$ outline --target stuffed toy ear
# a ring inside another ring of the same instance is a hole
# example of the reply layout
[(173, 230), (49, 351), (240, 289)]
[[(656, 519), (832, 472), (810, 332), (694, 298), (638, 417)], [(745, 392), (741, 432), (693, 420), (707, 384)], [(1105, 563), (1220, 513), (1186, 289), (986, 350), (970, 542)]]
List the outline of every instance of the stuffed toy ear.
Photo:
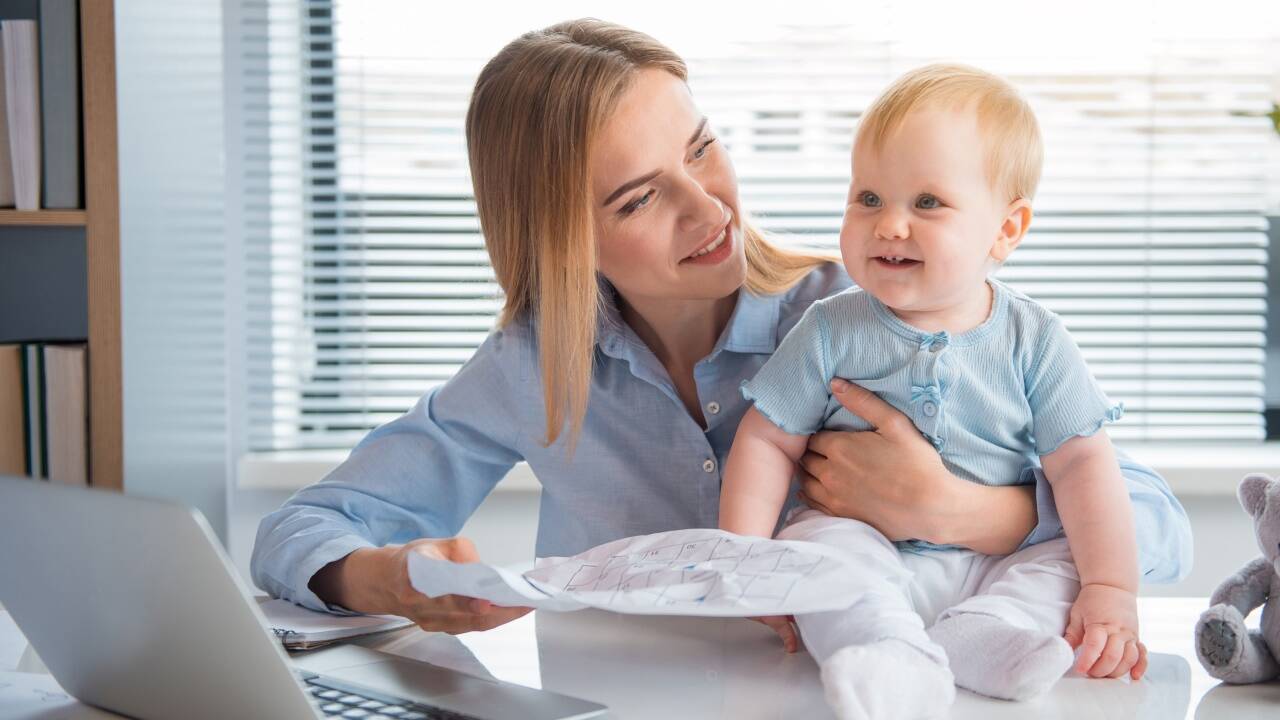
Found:
[(1238, 486), (1238, 498), (1246, 512), (1256, 519), (1260, 516), (1265, 507), (1267, 490), (1275, 482), (1266, 475), (1254, 474), (1245, 477)]

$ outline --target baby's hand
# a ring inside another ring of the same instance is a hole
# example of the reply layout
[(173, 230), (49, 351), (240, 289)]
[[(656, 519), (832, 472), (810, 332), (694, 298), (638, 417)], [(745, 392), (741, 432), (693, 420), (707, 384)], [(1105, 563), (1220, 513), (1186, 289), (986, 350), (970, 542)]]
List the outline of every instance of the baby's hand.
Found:
[(1099, 584), (1085, 584), (1071, 609), (1064, 639), (1074, 648), (1081, 649), (1074, 669), (1095, 678), (1107, 677), (1119, 678), (1129, 673), (1134, 680), (1140, 679), (1146, 668), (1146, 649), (1138, 640), (1138, 623), (1135, 594), (1116, 587)]

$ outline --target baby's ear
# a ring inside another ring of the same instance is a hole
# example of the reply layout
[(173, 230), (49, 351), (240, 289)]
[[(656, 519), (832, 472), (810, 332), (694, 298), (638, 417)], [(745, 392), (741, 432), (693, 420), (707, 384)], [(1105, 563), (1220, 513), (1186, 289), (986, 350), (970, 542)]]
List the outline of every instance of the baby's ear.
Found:
[(1032, 209), (1029, 201), (1023, 198), (1019, 198), (1011, 203), (1007, 208), (1005, 217), (1000, 228), (999, 234), (989, 253), (994, 260), (1003, 263), (1024, 238), (1032, 219)]
[(1268, 477), (1260, 474), (1253, 474), (1244, 478), (1240, 483), (1238, 489), (1238, 497), (1242, 506), (1253, 518), (1257, 519), (1265, 508), (1267, 500), (1267, 490), (1275, 482)]

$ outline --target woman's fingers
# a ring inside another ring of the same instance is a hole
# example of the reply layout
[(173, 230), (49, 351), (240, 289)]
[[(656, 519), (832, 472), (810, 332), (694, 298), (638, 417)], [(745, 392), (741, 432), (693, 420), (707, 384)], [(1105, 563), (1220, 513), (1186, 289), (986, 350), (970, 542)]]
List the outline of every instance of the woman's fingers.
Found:
[(834, 513), (827, 507), (814, 499), (801, 490), (797, 494), (800, 500), (808, 506), (825, 514), (834, 517)]
[(822, 478), (830, 465), (830, 461), (827, 456), (814, 450), (815, 444), (823, 433), (820, 432), (811, 437), (809, 448), (802, 456), (799, 461), (800, 467), (807, 473), (816, 478)]
[(799, 639), (794, 624), (794, 618), (790, 616), (766, 616), (748, 618), (754, 621), (762, 623), (775, 631), (783, 642), (784, 648), (787, 653), (796, 653), (799, 648)]
[(907, 420), (904, 415), (872, 392), (862, 387), (839, 378), (832, 380), (830, 387), (834, 395), (845, 409), (869, 423), (880, 432), (901, 430), (902, 421)]
[(830, 509), (833, 503), (833, 498), (828, 488), (819, 481), (815, 479), (806, 479), (800, 481), (801, 491), (814, 505), (819, 505), (826, 509)]
[(530, 612), (531, 608), (494, 606), (487, 601), (458, 595), (451, 595), (432, 598), (426, 597), (412, 608), (409, 617), (423, 630), (456, 634), (466, 632), (491, 629), (516, 619)]

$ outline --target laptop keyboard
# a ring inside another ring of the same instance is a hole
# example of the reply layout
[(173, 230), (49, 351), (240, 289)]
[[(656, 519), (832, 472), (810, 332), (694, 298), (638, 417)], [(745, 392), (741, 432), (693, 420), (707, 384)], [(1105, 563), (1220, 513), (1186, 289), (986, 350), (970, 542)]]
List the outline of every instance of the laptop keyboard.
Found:
[(475, 717), (421, 704), (387, 695), (361, 687), (328, 678), (308, 674), (301, 677), (305, 688), (312, 696), (325, 717), (348, 718), (367, 720), (482, 720)]

